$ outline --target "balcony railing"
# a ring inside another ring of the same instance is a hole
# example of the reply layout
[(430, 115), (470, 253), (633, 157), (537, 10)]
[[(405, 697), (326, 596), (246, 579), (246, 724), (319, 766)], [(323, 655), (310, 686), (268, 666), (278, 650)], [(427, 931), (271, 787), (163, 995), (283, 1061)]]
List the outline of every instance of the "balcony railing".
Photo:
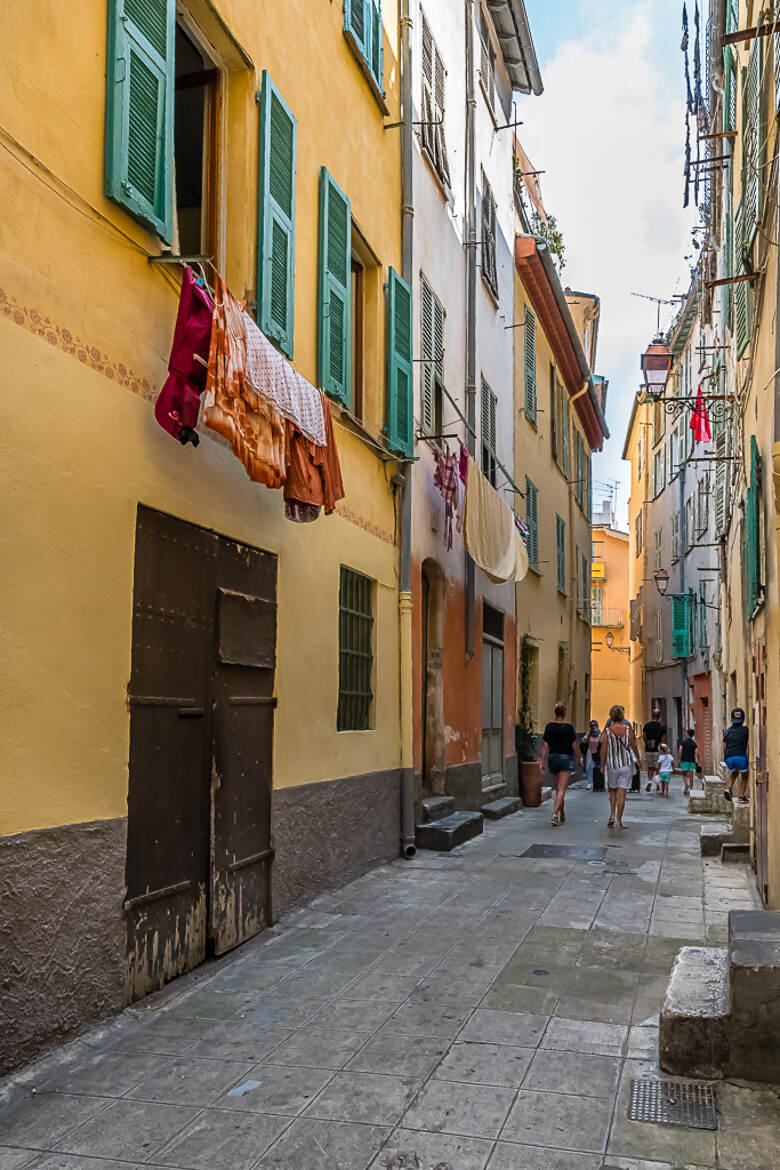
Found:
[(618, 609), (602, 608), (593, 606), (591, 610), (591, 622), (593, 626), (610, 627), (622, 627), (624, 623), (624, 611)]

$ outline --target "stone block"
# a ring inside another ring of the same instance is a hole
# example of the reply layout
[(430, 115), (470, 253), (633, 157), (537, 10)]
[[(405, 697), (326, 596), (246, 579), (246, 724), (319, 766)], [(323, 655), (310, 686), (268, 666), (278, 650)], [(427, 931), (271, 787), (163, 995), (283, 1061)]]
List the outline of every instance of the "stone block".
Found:
[(746, 804), (740, 804), (734, 801), (731, 806), (731, 829), (730, 842), (737, 844), (747, 844), (750, 840), (750, 806)]
[(729, 956), (726, 948), (698, 947), (684, 947), (678, 952), (671, 974), (659, 1019), (659, 1064), (665, 1071), (680, 1076), (723, 1077), (729, 1054)]
[(541, 797), (541, 802), (543, 803), (552, 799), (553, 793), (552, 787), (546, 786), (542, 788)]
[(729, 838), (728, 827), (719, 823), (702, 825), (700, 831), (700, 855), (704, 857), (716, 857), (720, 855), (723, 842)]
[(725, 864), (749, 864), (750, 860), (750, 847), (748, 843), (736, 843), (729, 841), (723, 843), (721, 850), (721, 862)]
[(455, 801), (453, 797), (449, 796), (434, 796), (423, 799), (421, 803), (424, 820), (428, 822), (441, 819), (449, 815), (455, 811)]
[(499, 819), (512, 814), (518, 811), (523, 807), (521, 798), (516, 797), (504, 797), (483, 805), (481, 810), (484, 817), (494, 820)]
[(459, 811), (439, 820), (416, 826), (416, 840), (418, 847), (438, 851), (449, 851), (483, 832), (483, 818), (480, 812)]

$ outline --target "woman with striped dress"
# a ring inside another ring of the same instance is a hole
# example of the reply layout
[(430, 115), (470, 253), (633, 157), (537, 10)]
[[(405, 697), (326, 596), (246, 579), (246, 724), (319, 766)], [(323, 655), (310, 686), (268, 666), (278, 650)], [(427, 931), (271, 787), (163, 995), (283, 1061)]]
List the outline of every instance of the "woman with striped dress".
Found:
[(605, 772), (610, 801), (610, 818), (608, 822), (609, 828), (614, 825), (617, 816), (617, 829), (624, 829), (623, 816), (627, 792), (631, 786), (636, 760), (636, 746), (633, 728), (624, 721), (625, 710), (621, 705), (614, 705), (610, 711), (610, 720), (602, 737), (601, 756), (602, 768)]

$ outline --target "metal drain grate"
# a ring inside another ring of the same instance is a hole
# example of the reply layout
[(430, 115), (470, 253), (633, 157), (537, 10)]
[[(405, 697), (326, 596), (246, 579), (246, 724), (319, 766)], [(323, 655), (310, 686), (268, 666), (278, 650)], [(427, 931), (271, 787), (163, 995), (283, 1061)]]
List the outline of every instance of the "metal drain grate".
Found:
[(631, 1092), (627, 1116), (630, 1120), (656, 1123), (708, 1130), (717, 1130), (716, 1102), (713, 1087), (703, 1082), (695, 1081), (674, 1081), (646, 1078), (633, 1078), (631, 1084)]

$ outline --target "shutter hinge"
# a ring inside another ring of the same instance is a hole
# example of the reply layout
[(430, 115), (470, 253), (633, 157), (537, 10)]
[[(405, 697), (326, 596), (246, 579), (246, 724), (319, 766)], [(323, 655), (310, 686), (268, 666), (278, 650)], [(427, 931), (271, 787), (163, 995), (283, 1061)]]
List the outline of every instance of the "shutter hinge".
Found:
[(256, 104), (260, 105), (262, 98), (262, 94), (260, 90), (258, 90), (255, 94), (255, 100)]

